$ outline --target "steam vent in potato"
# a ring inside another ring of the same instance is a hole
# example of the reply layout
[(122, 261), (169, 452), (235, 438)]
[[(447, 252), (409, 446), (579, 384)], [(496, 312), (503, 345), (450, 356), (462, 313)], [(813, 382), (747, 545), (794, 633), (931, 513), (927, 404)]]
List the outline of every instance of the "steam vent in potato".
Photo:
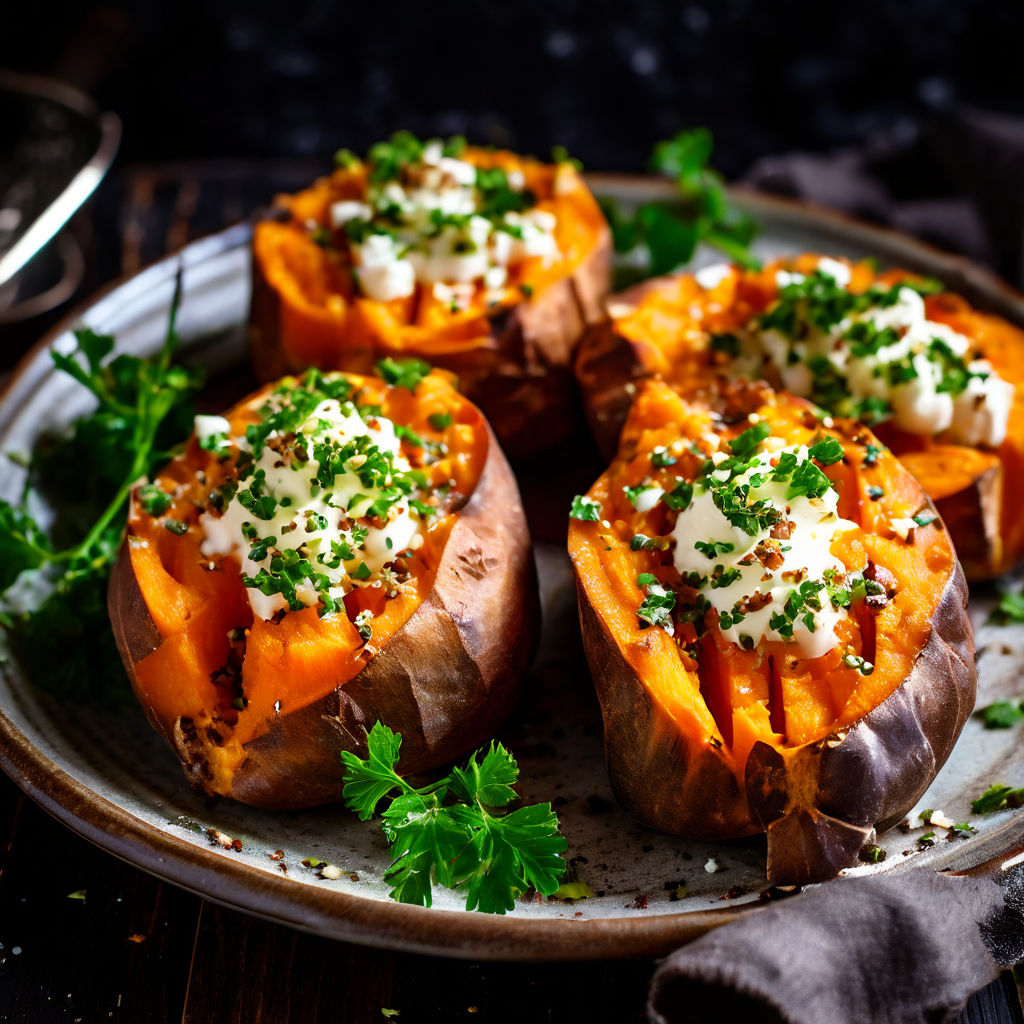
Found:
[(660, 381), (640, 385), (613, 462), (588, 493), (574, 499), (568, 543), (577, 578), (584, 645), (603, 711), (608, 769), (618, 800), (639, 821), (668, 832), (713, 841), (767, 831), (769, 879), (781, 884), (823, 880), (855, 862), (863, 844), (907, 815), (945, 761), (974, 705), (976, 683), (966, 584), (949, 536), (923, 488), (867, 428), (855, 420), (820, 418), (810, 403), (741, 382), (689, 402)]
[(809, 254), (777, 262), (760, 271), (744, 271), (723, 265), (649, 281), (607, 301), (608, 318), (588, 332), (580, 346), (576, 369), (591, 426), (602, 448), (611, 455), (637, 380), (659, 374), (685, 395), (700, 396), (717, 375), (763, 380), (811, 401), (833, 415), (855, 418), (872, 428), (923, 485), (951, 533), (968, 578), (981, 580), (1009, 569), (1024, 556), (1024, 333), (1003, 320), (977, 311), (939, 285), (896, 270), (879, 275), (871, 263), (855, 264)]
[(341, 799), (341, 750), (366, 755), (366, 732), (378, 719), (403, 736), (400, 770), (410, 773), (433, 768), (471, 750), (493, 734), (515, 702), (535, 636), (538, 610), (531, 546), (515, 480), (482, 414), (442, 376), (414, 363), (383, 363), (383, 379), (311, 371), (266, 387), (221, 416), (200, 416), (186, 450), (132, 496), (126, 540), (110, 584), (109, 603), (116, 639), (138, 698), (197, 788), (260, 806), (292, 809)]
[(574, 390), (571, 367), (573, 350), (586, 324), (599, 318), (610, 278), (611, 234), (599, 207), (570, 160), (547, 164), (508, 152), (465, 147), (463, 139), (421, 141), (404, 132), (372, 147), (364, 160), (341, 150), (335, 171), (298, 194), (276, 198), (277, 216), (257, 224), (254, 237), (254, 288), (251, 318), (252, 356), (257, 373), (265, 380), (310, 367), (368, 373), (380, 357), (418, 357), (457, 374), (461, 391), (484, 410), (506, 452), (517, 456), (554, 443), (573, 430)]

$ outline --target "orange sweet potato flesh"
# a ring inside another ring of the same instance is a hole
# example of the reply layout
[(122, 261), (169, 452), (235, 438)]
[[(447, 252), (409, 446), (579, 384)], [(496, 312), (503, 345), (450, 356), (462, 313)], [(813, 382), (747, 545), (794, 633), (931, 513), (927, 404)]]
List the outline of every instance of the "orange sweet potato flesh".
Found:
[[(841, 420), (826, 432), (843, 445), (844, 459), (824, 470), (839, 491), (839, 514), (859, 527), (838, 535), (831, 552), (851, 570), (872, 562), (890, 571), (898, 583), (894, 598), (878, 613), (855, 608), (839, 625), (841, 645), (816, 659), (798, 658), (789, 644), (763, 641), (749, 652), (723, 639), (713, 612), (708, 614), (696, 659), (683, 645), (695, 638), (684, 624), (673, 638), (663, 629), (645, 627), (635, 614), (645, 595), (636, 582), (639, 573), (652, 572), (668, 586), (681, 584), (669, 551), (629, 549), (632, 535), (664, 536), (672, 527), (663, 503), (646, 513), (636, 512), (622, 491), (648, 478), (692, 475), (702, 460), (686, 456), (669, 469), (654, 468), (649, 455), (655, 447), (713, 432), (730, 439), (747, 427), (746, 414), (754, 412), (789, 444), (810, 443), (823, 433), (808, 404), (759, 386), (732, 385), (728, 391), (689, 402), (662, 382), (644, 382), (627, 418), (617, 456), (587, 495), (600, 504), (602, 521), (570, 521), (569, 550), (576, 574), (584, 645), (602, 707), (607, 764), (614, 789), (622, 806), (644, 823), (675, 834), (717, 840), (768, 831), (768, 874), (772, 881), (798, 883), (830, 877), (854, 861), (873, 830), (901, 821), (945, 761), (974, 704), (973, 637), (966, 611), (966, 583), (947, 532), (938, 518), (903, 539), (889, 527), (890, 520), (914, 516), (933, 507), (923, 489), (887, 450), (871, 466), (864, 463), (865, 446), (876, 439), (865, 427)], [(842, 663), (842, 650), (857, 652), (876, 666), (868, 676)], [(885, 489), (879, 500), (867, 494), (872, 486)]]
[[(429, 440), (443, 441), (449, 452), (428, 468), (434, 482), (450, 482), (465, 504), (433, 521), (424, 544), (413, 557), (409, 592), (385, 600), (377, 588), (355, 589), (345, 598), (346, 611), (321, 617), (313, 607), (269, 619), (253, 618), (236, 558), (201, 555), (197, 505), (224, 477), (219, 462), (194, 441), (161, 472), (155, 483), (178, 495), (166, 515), (188, 525), (183, 536), (170, 532), (133, 497), (126, 539), (112, 577), (108, 600), (115, 636), (135, 691), (149, 719), (179, 757), (188, 778), (198, 788), (259, 806), (288, 809), (340, 800), (342, 749), (365, 755), (366, 733), (378, 719), (403, 735), (401, 771), (411, 773), (432, 769), (470, 750), (492, 735), (516, 700), (537, 633), (538, 607), (532, 550), (515, 479), (483, 416), (439, 374), (430, 374), (413, 392), (349, 374), (362, 391), (360, 401), (381, 404), (383, 414)], [(253, 420), (267, 387), (226, 414), (236, 431)], [(371, 643), (363, 643), (352, 621), (363, 607), (375, 611)], [(451, 422), (441, 429), (429, 421), (439, 413), (450, 413)], [(241, 711), (232, 704), (239, 684), (246, 702)]]
[[(728, 358), (709, 349), (709, 334), (734, 330), (765, 309), (779, 294), (774, 275), (780, 267), (811, 273), (821, 257), (806, 254), (772, 263), (760, 271), (733, 272), (712, 289), (704, 290), (690, 273), (652, 280), (606, 300), (607, 318), (588, 330), (581, 342), (574, 366), (588, 419), (599, 446), (610, 458), (639, 380), (659, 375), (686, 395), (699, 396), (713, 386), (716, 375), (728, 372)], [(952, 535), (968, 579), (981, 580), (1006, 571), (1024, 557), (1024, 332), (1001, 318), (975, 310), (956, 294), (944, 293), (926, 298), (927, 315), (967, 336), (1001, 376), (1016, 387), (1005, 440), (998, 450), (983, 450), (950, 443), (942, 435), (932, 438), (911, 435), (881, 423), (878, 436), (905, 462), (935, 502)], [(851, 290), (862, 291), (876, 281), (890, 283), (913, 276), (897, 269), (880, 274), (867, 262), (852, 266)]]
[(418, 286), (415, 295), (383, 304), (356, 294), (347, 249), (323, 249), (311, 239), (307, 221), (327, 225), (332, 202), (365, 197), (365, 168), (339, 169), (296, 195), (277, 197), (282, 219), (261, 221), (255, 228), (250, 336), (253, 365), (260, 379), (267, 380), (310, 367), (368, 373), (382, 357), (417, 357), (457, 374), (462, 392), (483, 409), (507, 454), (517, 458), (554, 443), (573, 431), (576, 410), (571, 358), (583, 329), (602, 315), (602, 301), (610, 286), (611, 234), (598, 204), (570, 163), (549, 165), (508, 152), (467, 149), (462, 158), (477, 166), (519, 171), (538, 198), (538, 208), (554, 213), (560, 258), (550, 261), (532, 258), (511, 266), (503, 299), (495, 302), (478, 281), (471, 300), (455, 312), (428, 287)]

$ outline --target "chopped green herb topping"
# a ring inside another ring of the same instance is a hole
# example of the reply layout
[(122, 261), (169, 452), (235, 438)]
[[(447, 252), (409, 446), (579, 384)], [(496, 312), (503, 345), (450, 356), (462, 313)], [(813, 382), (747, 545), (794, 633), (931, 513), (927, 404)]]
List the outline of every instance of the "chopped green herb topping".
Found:
[(843, 459), (843, 447), (836, 438), (830, 436), (809, 448), (810, 457), (822, 465), (829, 466)]
[(573, 498), (569, 516), (572, 519), (587, 521), (601, 521), (601, 507), (598, 502), (583, 495), (577, 495)]
[(980, 797), (972, 801), (972, 812), (977, 814), (984, 813), (991, 813), (1006, 808), (1019, 808), (1024, 806), (1024, 788), (1014, 788), (1003, 785), (992, 785)]
[(863, 459), (863, 465), (871, 469), (877, 465), (879, 457), (885, 449), (880, 446), (870, 442), (866, 447)]
[(412, 358), (396, 360), (386, 356), (376, 364), (377, 374), (389, 384), (396, 387), (401, 387), (413, 392), (420, 383), (431, 371), (430, 365), (422, 360)]
[(136, 492), (143, 509), (148, 515), (156, 517), (164, 514), (171, 507), (172, 499), (170, 495), (154, 484), (148, 484), (139, 487)]
[(844, 655), (842, 660), (844, 665), (849, 668), (856, 669), (861, 675), (866, 676), (871, 674), (874, 669), (874, 665), (863, 658), (852, 653), (848, 653)]
[(664, 587), (652, 573), (640, 573), (637, 579), (638, 585), (646, 591), (646, 597), (636, 612), (642, 628), (648, 625), (665, 628), (670, 634), (674, 632), (671, 613), (676, 604), (676, 594)]
[(734, 550), (734, 544), (730, 542), (721, 542), (710, 540), (706, 542), (700, 541), (695, 542), (693, 546), (698, 551), (705, 555), (709, 560), (713, 560), (721, 554), (730, 552)]
[(744, 431), (728, 444), (734, 457), (743, 458), (754, 453), (760, 445), (771, 433), (769, 425), (762, 421)]

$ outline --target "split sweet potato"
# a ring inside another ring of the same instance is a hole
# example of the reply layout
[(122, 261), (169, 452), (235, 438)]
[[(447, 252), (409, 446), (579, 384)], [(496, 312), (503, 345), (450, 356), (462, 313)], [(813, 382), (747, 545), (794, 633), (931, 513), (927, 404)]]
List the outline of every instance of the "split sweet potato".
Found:
[[(588, 421), (601, 450), (610, 458), (639, 381), (658, 375), (686, 395), (701, 397), (720, 375), (730, 376), (731, 358), (711, 345), (712, 336), (738, 330), (769, 308), (779, 295), (777, 270), (812, 273), (821, 257), (806, 254), (773, 263), (761, 271), (730, 270), (710, 287), (702, 287), (694, 274), (678, 274), (647, 282), (607, 299), (605, 320), (589, 328), (580, 344), (574, 366)], [(1004, 441), (994, 448), (956, 443), (942, 434), (932, 436), (916, 435), (881, 422), (872, 429), (905, 462), (937, 505), (949, 528), (969, 580), (985, 579), (1010, 569), (1024, 556), (1024, 331), (1000, 318), (974, 309), (956, 295), (941, 292), (925, 298), (927, 317), (968, 337), (973, 347), (1015, 391)], [(851, 265), (850, 291), (863, 291), (875, 283), (890, 285), (913, 276), (897, 270), (880, 273), (868, 262)]]
[[(409, 432), (403, 446), (412, 464), (443, 485), (444, 503), (408, 564), (408, 580), (396, 595), (369, 586), (350, 590), (343, 607), (329, 614), (316, 606), (255, 618), (236, 556), (203, 555), (199, 515), (211, 508), (211, 495), (232, 471), (231, 464), (199, 446), (195, 437), (153, 482), (172, 502), (157, 514), (146, 512), (137, 490), (131, 502), (127, 536), (110, 583), (109, 606), (115, 636), (135, 692), (153, 725), (174, 750), (194, 787), (267, 808), (298, 808), (341, 799), (342, 749), (365, 755), (366, 732), (378, 719), (403, 735), (401, 771), (412, 774), (441, 765), (476, 747), (494, 732), (515, 703), (536, 635), (539, 613), (531, 545), (515, 479), (483, 416), (440, 375), (430, 374), (411, 391), (376, 379), (345, 375), (360, 397)], [(237, 405), (226, 415), (235, 433), (258, 421), (269, 387)], [(368, 640), (356, 628), (360, 611), (373, 609), (372, 637)], [(420, 443), (433, 445), (439, 457), (423, 462)]]
[[(825, 428), (806, 403), (758, 386), (734, 385), (689, 402), (662, 382), (642, 383), (623, 430), (618, 455), (588, 493), (569, 529), (569, 550), (576, 574), (584, 645), (603, 711), (606, 758), (614, 790), (621, 805), (640, 821), (663, 831), (713, 841), (767, 831), (769, 879), (779, 883), (800, 883), (828, 878), (853, 863), (873, 832), (901, 820), (918, 800), (949, 754), (974, 705), (976, 683), (966, 583), (948, 534), (923, 489), (888, 451), (876, 452), (872, 433), (852, 420), (837, 420)], [(830, 437), (841, 445), (841, 458), (822, 470), (838, 493), (838, 515), (856, 524), (832, 541), (831, 553), (851, 572), (860, 571), (878, 583), (835, 626), (837, 646), (820, 655), (804, 656), (791, 643), (765, 637), (742, 646), (726, 638), (717, 613), (703, 606), (673, 562), (675, 512), (662, 503), (634, 507), (629, 490), (653, 481), (667, 493), (693, 475), (717, 443), (723, 449), (753, 422), (768, 424), (771, 436), (791, 445), (810, 445)], [(643, 620), (637, 612), (645, 598), (641, 582), (655, 577), (675, 602), (670, 630)], [(664, 452), (678, 453), (670, 466)]]
[(497, 295), (477, 280), (468, 299), (453, 305), (429, 286), (418, 285), (412, 296), (382, 303), (360, 294), (353, 273), (352, 257), (343, 232), (328, 233), (332, 244), (322, 245), (334, 202), (366, 199), (368, 170), (364, 163), (341, 168), (300, 193), (276, 197), (277, 217), (259, 222), (254, 232), (253, 287), (250, 327), (252, 361), (261, 380), (310, 367), (368, 373), (381, 357), (417, 357), (457, 375), (461, 391), (484, 410), (507, 454), (516, 458), (557, 442), (573, 430), (576, 411), (571, 359), (583, 329), (602, 315), (601, 302), (610, 285), (611, 236), (602, 212), (571, 163), (547, 164), (507, 152), (469, 148), (460, 158), (476, 167), (520, 175), (541, 209), (556, 216), (557, 257), (528, 258), (510, 266), (507, 280)]

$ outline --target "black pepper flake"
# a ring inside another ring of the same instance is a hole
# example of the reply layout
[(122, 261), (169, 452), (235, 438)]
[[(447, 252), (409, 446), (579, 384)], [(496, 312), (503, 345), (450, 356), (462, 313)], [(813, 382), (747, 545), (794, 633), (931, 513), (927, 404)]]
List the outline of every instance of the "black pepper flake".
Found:
[(614, 805), (606, 799), (596, 794), (587, 795), (586, 801), (587, 807), (587, 813), (595, 815), (605, 814), (610, 812), (614, 809)]

